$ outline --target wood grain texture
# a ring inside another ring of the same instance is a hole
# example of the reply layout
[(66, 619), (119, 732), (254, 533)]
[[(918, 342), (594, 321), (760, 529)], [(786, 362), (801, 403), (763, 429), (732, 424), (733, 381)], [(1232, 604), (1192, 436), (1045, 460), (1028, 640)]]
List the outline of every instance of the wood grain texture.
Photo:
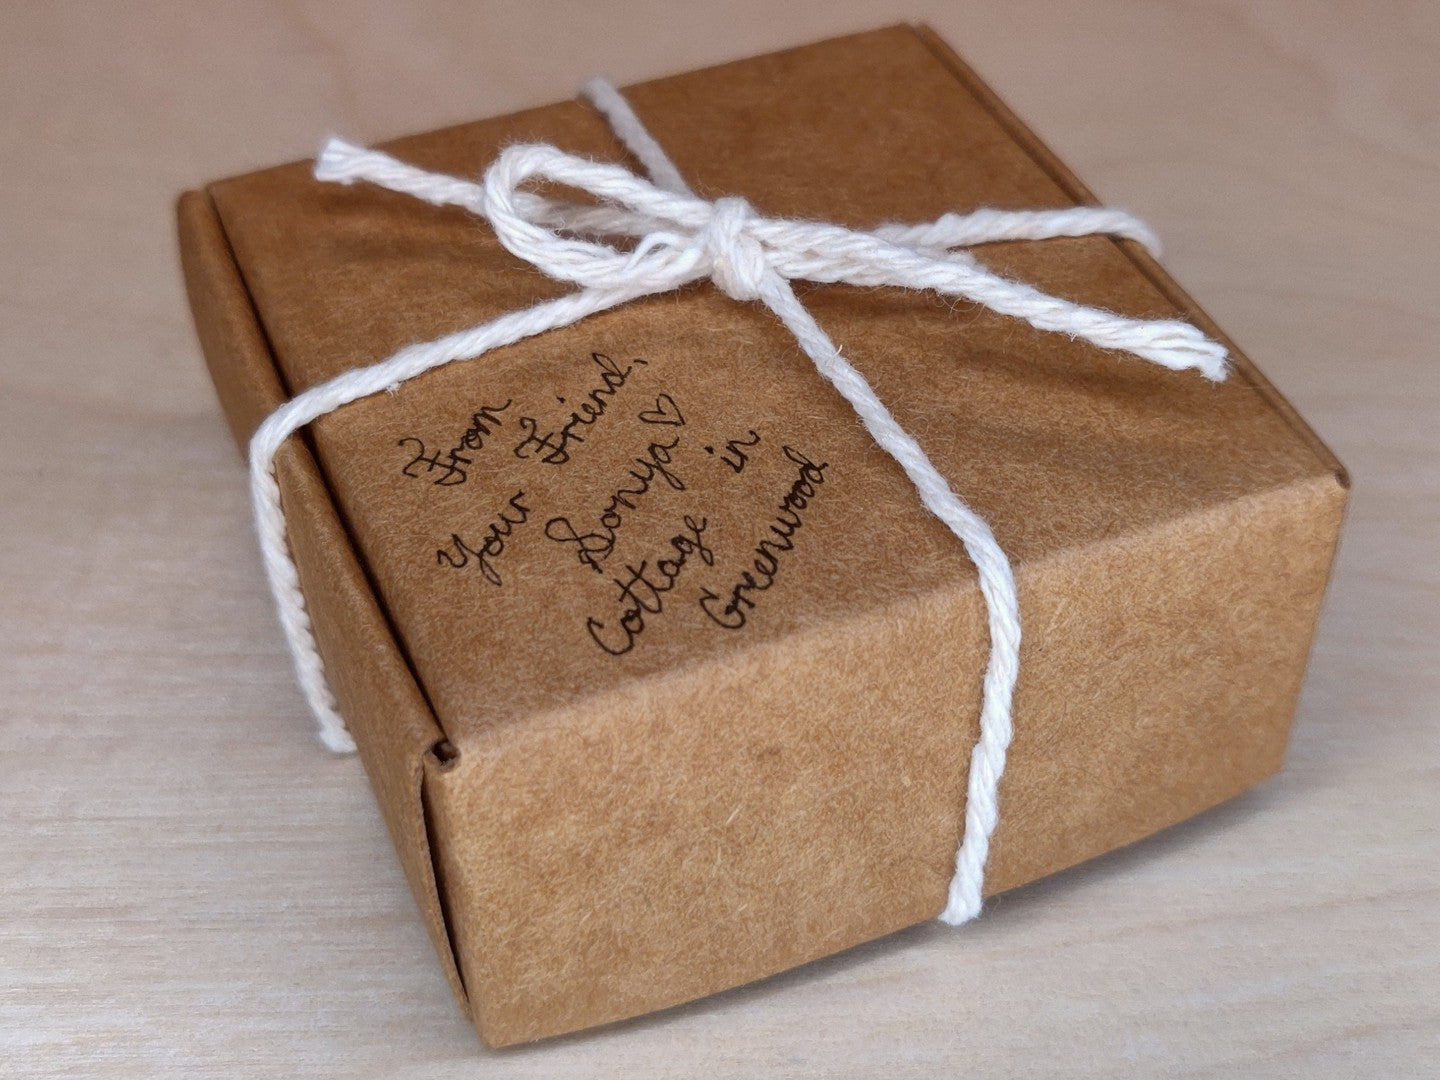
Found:
[[(1427, 4), (1202, 3), (736, 3), (562, 3), (10, 5), (0, 52), (0, 610), (0, 1073), (22, 1076), (830, 1076), (1425, 1076), (1440, 1063), (1440, 209), (1440, 8)], [(521, 1050), (488, 1054), (455, 1009), (357, 763), (327, 757), (312, 740), (258, 568), (239, 467), (195, 346), (176, 265), (170, 202), (186, 186), (309, 153), (326, 130), (370, 140), (555, 99), (595, 70), (633, 80), (906, 18), (931, 22), (1102, 196), (1144, 215), (1169, 243), (1167, 263), (1316, 426), (1356, 475), (1353, 505), (1285, 773), (1258, 792), (1141, 845), (1004, 898), (971, 928), (922, 927), (751, 987), (645, 1020)]]

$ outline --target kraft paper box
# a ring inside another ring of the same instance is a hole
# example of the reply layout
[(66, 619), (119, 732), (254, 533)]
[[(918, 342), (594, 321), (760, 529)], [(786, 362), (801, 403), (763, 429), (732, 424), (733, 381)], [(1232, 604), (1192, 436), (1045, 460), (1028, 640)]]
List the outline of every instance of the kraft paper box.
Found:
[[(953, 869), (988, 644), (976, 574), (960, 546), (770, 313), (703, 284), (636, 302), (327, 414), (284, 448), (277, 463), (293, 548), (327, 668), (445, 970), (486, 1043), (504, 1045), (634, 1016), (751, 981), (936, 916)], [(966, 501), (988, 520), (1016, 567), (1025, 639), (987, 892), (1009, 889), (1136, 840), (1233, 797), (1279, 769), (1346, 498), (1340, 465), (1242, 355), (1223, 384), (1047, 333), (989, 311), (906, 290), (800, 285), (803, 300)], [(867, 227), (989, 206), (1042, 209), (1093, 201), (1085, 189), (932, 33), (902, 26), (631, 87), (632, 104), (701, 195), (744, 194), (760, 212)], [(317, 183), (303, 162), (213, 184), (180, 199), (180, 244), (199, 337), (237, 439), (287, 397), (333, 375), (567, 290), (505, 252), (482, 220), (372, 187)], [(992, 245), (977, 253), (989, 267), (1052, 293), (1137, 317), (1183, 317), (1224, 336), (1153, 260), (1129, 242), (1095, 237)], [(590, 106), (574, 101), (388, 143), (386, 150), (421, 167), (477, 177), (507, 143), (538, 142), (636, 167)], [(757, 579), (757, 547), (797, 489), (800, 521)]]

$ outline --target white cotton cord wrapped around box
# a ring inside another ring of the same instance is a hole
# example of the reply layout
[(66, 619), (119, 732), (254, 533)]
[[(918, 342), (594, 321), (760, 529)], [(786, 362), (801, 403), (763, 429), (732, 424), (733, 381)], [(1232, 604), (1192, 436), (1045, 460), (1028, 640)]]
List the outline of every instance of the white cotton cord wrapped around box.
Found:
[[(614, 87), (598, 78), (583, 91), (650, 176), (648, 181), (617, 165), (581, 159), (550, 145), (512, 145), (491, 165), (481, 184), (412, 167), (384, 154), (331, 139), (316, 162), (315, 178), (349, 184), (361, 180), (441, 206), (458, 206), (486, 219), (508, 251), (555, 278), (577, 284), (578, 291), (437, 340), (409, 346), (382, 362), (347, 372), (298, 395), (265, 419), (251, 440), (251, 489), (264, 563), (302, 689), (327, 747), (344, 753), (355, 748), (327, 683), (289, 547), (273, 459), (289, 435), (335, 408), (397, 386), (426, 371), (577, 322), (598, 312), (707, 278), (736, 301), (762, 303), (783, 323), (818, 369), (854, 409), (873, 438), (898, 462), (923, 502), (958, 538), (975, 566), (987, 610), (990, 653), (983, 680), (979, 738), (970, 757), (964, 827), (942, 920), (957, 925), (979, 914), (990, 838), (999, 820), (998, 789), (1012, 732), (1012, 701), (1019, 667), (1020, 617), (1013, 569), (985, 521), (965, 504), (796, 297), (792, 280), (922, 289), (975, 302), (1038, 327), (1132, 354), (1174, 370), (1194, 369), (1212, 380), (1226, 377), (1227, 351), (1190, 324), (1179, 320), (1138, 320), (1063, 300), (991, 273), (958, 248), (992, 242), (1103, 234), (1131, 239), (1156, 252), (1156, 237), (1140, 220), (1113, 208), (1085, 207), (1038, 211), (979, 210), (917, 225), (885, 225), (865, 232), (818, 222), (764, 218), (739, 196), (707, 201), (695, 196), (674, 164)], [(523, 190), (533, 179), (555, 182), (595, 196), (596, 206), (561, 202)], [(631, 249), (613, 248), (603, 237), (634, 238)]]

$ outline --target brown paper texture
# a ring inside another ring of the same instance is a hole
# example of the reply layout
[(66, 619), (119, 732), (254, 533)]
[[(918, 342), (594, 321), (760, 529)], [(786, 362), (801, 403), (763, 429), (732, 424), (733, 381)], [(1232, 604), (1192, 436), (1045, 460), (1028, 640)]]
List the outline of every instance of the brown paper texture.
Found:
[[(438, 949), (484, 1039), (498, 1046), (632, 1016), (750, 981), (926, 919), (940, 911), (959, 839), (987, 645), (983, 605), (964, 552), (773, 317), (703, 284), (643, 301), (427, 376), (319, 419), (280, 464), (291, 536), (328, 668)], [(1001, 891), (1128, 843), (1231, 797), (1279, 768), (1343, 509), (1346, 485), (1336, 462), (1242, 355), (1223, 385), (1096, 349), (977, 308), (903, 290), (800, 285), (802, 299), (958, 491), (989, 522), (1017, 569), (1024, 633), (1011, 756), (986, 886)], [(930, 33), (902, 26), (631, 87), (634, 107), (701, 195), (742, 194), (762, 213), (866, 226), (988, 206), (1041, 209), (1089, 201), (1088, 193)], [(181, 200), (182, 251), (201, 340), (237, 437), (287, 395), (402, 347), (491, 319), (566, 290), (506, 253), (480, 220), (373, 188), (315, 183), (302, 162), (214, 184)], [(1137, 317), (1188, 317), (1220, 333), (1150, 258), (1125, 241), (1090, 238), (986, 246), (986, 264), (1047, 291)], [(418, 166), (476, 176), (507, 143), (532, 140), (635, 166), (589, 106), (571, 102), (397, 141), (385, 148)]]

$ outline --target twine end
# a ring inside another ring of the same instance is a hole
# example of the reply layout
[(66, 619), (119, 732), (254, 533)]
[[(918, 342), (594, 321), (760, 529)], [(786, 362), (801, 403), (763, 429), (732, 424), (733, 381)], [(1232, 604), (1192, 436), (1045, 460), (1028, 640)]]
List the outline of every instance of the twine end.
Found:
[(366, 151), (338, 137), (332, 136), (326, 140), (317, 156), (313, 172), (314, 178), (319, 181), (352, 184), (357, 178), (354, 171), (354, 164)]
[(324, 745), (332, 752), (339, 755), (355, 754), (357, 748), (353, 738), (346, 728), (342, 724), (338, 726), (322, 723), (318, 730), (319, 737)]

